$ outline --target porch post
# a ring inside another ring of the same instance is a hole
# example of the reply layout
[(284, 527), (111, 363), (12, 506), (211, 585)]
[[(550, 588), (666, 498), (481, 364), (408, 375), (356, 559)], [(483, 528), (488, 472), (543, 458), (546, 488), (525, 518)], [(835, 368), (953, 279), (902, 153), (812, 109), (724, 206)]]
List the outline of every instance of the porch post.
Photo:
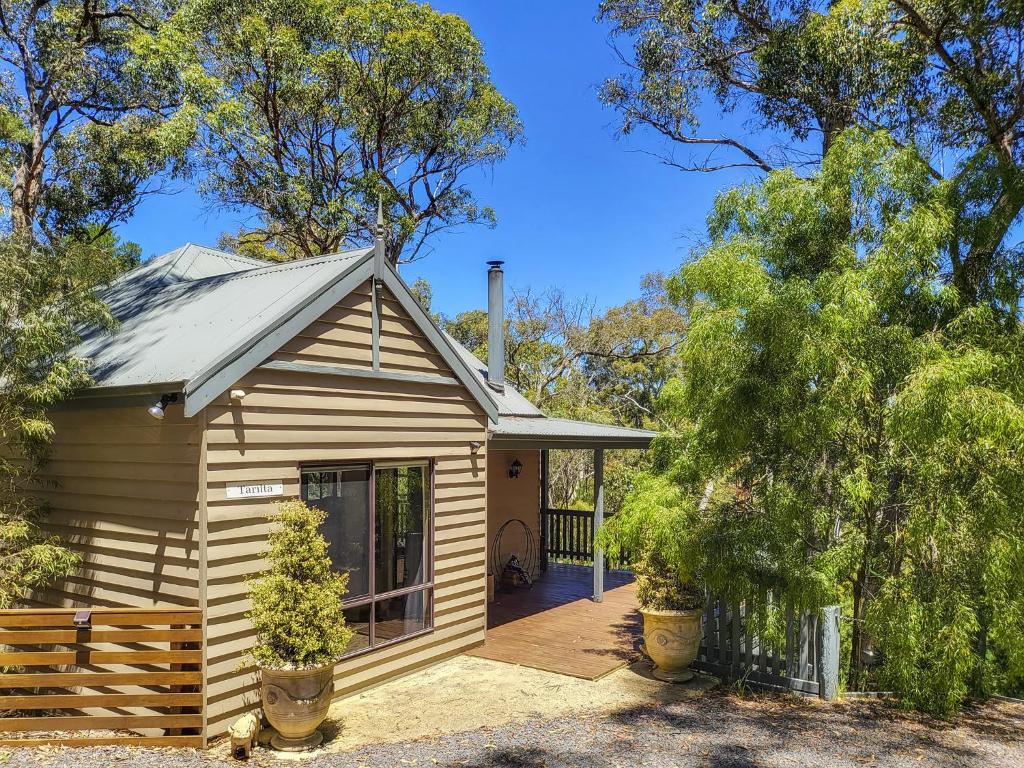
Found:
[(539, 519), (540, 557), (541, 571), (546, 572), (548, 568), (548, 544), (547, 537), (550, 501), (549, 482), (549, 451), (543, 448), (540, 452), (540, 510)]
[(604, 554), (602, 549), (597, 546), (596, 537), (603, 523), (604, 513), (604, 463), (603, 449), (597, 448), (594, 452), (594, 512), (593, 527), (595, 539), (594, 546), (593, 567), (594, 593), (593, 598), (595, 602), (603, 602), (604, 564)]

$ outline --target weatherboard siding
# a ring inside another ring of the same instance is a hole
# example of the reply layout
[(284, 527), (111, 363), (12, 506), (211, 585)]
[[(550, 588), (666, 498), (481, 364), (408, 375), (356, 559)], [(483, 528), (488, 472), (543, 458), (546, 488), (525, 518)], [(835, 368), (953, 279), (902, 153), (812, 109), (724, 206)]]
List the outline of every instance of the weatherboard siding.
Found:
[(82, 566), (62, 584), (32, 597), (34, 602), (47, 605), (102, 607), (199, 607), (199, 469), (201, 427), (197, 419), (184, 420), (181, 406), (168, 406), (166, 418), (159, 422), (148, 415), (144, 404), (102, 408), (93, 403), (55, 411), (51, 416), (56, 430), (52, 453), (33, 494), (49, 506), (44, 528), (57, 535), (82, 557)]
[[(263, 368), (253, 371), (232, 387), (247, 392), (241, 404), (223, 395), (205, 409), (206, 431), (208, 702), (209, 737), (222, 734), (241, 713), (259, 704), (258, 679), (243, 657), (254, 639), (248, 618), (247, 581), (260, 572), (269, 526), (267, 519), (281, 499), (299, 496), (299, 469), (304, 463), (394, 459), (433, 459), (435, 470), (435, 566), (434, 631), (346, 660), (337, 666), (336, 693), (343, 696), (482, 643), (485, 629), (486, 451), (471, 454), (470, 442), (486, 442), (486, 415), (465, 388), (450, 384), (451, 371), (395, 301), (384, 296), (381, 309), (381, 370), (438, 376), (438, 383), (327, 375)], [(284, 345), (271, 359), (345, 368), (371, 368), (369, 283)], [(243, 482), (282, 483), (284, 497), (228, 499), (226, 486)]]
[[(372, 304), (370, 283), (366, 282), (284, 345), (270, 357), (275, 361), (367, 369), (372, 369), (372, 344), (371, 340)], [(380, 365), (382, 370), (420, 374), (452, 376), (452, 371), (394, 297), (383, 288), (380, 309)]]

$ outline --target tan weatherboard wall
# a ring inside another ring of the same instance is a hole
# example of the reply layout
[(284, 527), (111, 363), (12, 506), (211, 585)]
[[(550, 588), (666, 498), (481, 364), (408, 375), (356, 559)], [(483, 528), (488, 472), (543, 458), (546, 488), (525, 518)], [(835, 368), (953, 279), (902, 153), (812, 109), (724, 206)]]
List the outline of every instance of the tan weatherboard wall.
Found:
[[(226, 499), (226, 485), (244, 481), (282, 482), (285, 498), (299, 496), (299, 470), (302, 463), (395, 459), (435, 459), (435, 603), (433, 632), (346, 660), (336, 668), (337, 694), (344, 695), (459, 652), (483, 641), (485, 628), (485, 449), (473, 456), (470, 443), (486, 441), (486, 416), (464, 387), (444, 382), (452, 373), (397, 303), (385, 298), (382, 311), (381, 370), (438, 376), (436, 383), (258, 369), (233, 386), (247, 392), (242, 404), (230, 402), (226, 392), (206, 409), (207, 437), (208, 592), (207, 597), (209, 736), (221, 735), (239, 714), (259, 704), (257, 677), (244, 663), (244, 653), (254, 640), (247, 617), (246, 580), (263, 568), (259, 555), (266, 548), (267, 518), (281, 498)], [(369, 285), (349, 296), (271, 357), (276, 360), (343, 367), (371, 368)]]
[[(536, 450), (490, 450), (488, 455), (487, 498), (487, 518), (488, 566), (493, 568), (494, 558), (490, 553), (499, 529), (508, 521), (517, 519), (522, 520), (533, 534), (533, 562), (535, 575), (539, 567), (540, 467), (540, 452)], [(501, 566), (507, 563), (509, 555), (515, 553), (525, 564), (528, 537), (518, 523), (507, 526), (500, 543)], [(517, 458), (523, 465), (519, 478), (509, 478), (510, 466)]]
[(145, 410), (152, 402), (143, 398), (130, 404), (104, 406), (102, 401), (78, 400), (73, 408), (55, 411), (51, 415), (56, 430), (51, 458), (42, 474), (43, 483), (34, 494), (50, 505), (45, 527), (82, 556), (82, 567), (61, 585), (36, 596), (40, 604), (99, 607), (200, 606), (200, 544), (198, 467), (202, 434), (199, 419), (184, 420), (181, 405), (169, 405), (164, 421), (154, 420)]

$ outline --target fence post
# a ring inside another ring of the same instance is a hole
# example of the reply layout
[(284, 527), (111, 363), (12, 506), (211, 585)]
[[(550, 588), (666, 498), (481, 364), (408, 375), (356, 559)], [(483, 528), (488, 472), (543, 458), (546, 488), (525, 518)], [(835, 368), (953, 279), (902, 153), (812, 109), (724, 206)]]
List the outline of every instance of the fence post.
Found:
[(827, 701), (833, 701), (838, 697), (839, 683), (839, 659), (840, 653), (839, 606), (827, 606), (822, 608), (819, 624), (820, 628), (818, 670), (819, 694), (821, 698)]

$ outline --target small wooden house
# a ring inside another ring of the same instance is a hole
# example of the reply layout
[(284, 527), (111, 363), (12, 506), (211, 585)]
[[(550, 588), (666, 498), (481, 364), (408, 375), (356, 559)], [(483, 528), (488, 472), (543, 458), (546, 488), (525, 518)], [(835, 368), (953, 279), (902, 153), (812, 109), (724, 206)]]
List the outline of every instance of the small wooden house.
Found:
[[(258, 684), (252, 669), (240, 669), (253, 638), (247, 612), (246, 581), (261, 570), (270, 514), (284, 498), (300, 497), (328, 512), (325, 530), (336, 567), (351, 574), (345, 616), (357, 633), (335, 676), (338, 694), (347, 694), (481, 644), (486, 638), (488, 547), (504, 521), (520, 520), (539, 541), (546, 449), (630, 447), (646, 447), (650, 432), (548, 418), (504, 383), (500, 262), (490, 267), (491, 361), (487, 367), (432, 323), (395, 270), (384, 262), (380, 246), (290, 263), (270, 264), (187, 244), (123, 276), (103, 292), (120, 324), (115, 333), (90, 332), (76, 352), (90, 359), (96, 386), (55, 411), (56, 440), (40, 494), (51, 508), (47, 525), (83, 556), (83, 568), (63, 584), (38, 597), (38, 604), (77, 607), (192, 607), (204, 612), (205, 737), (222, 735), (237, 716), (259, 704)], [(600, 599), (601, 567), (595, 568), (595, 594)]]

